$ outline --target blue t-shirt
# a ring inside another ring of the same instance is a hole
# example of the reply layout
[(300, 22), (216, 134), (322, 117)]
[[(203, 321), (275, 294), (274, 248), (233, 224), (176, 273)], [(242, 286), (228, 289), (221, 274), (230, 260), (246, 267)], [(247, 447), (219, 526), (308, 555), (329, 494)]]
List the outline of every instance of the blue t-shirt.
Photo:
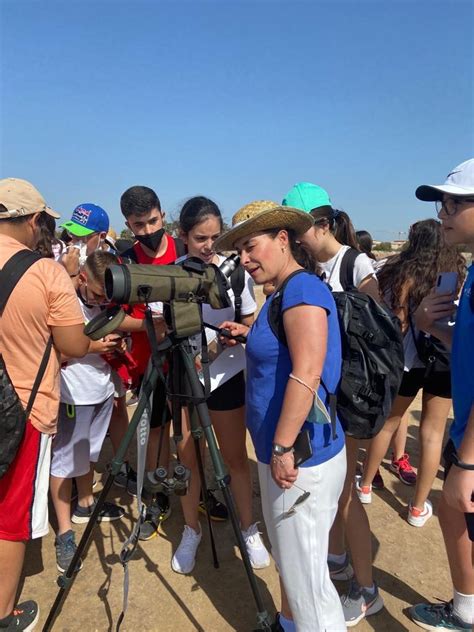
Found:
[[(268, 322), (268, 309), (274, 295), (266, 301), (250, 331), (246, 346), (247, 361), (246, 410), (247, 425), (253, 442), (258, 460), (266, 464), (270, 463), (274, 436), (282, 406), (286, 388), (292, 366), (288, 348), (279, 341), (272, 331)], [(317, 306), (326, 310), (328, 317), (328, 331), (327, 352), (322, 373), (323, 382), (331, 392), (335, 391), (340, 379), (341, 367), (341, 344), (338, 320), (334, 300), (327, 286), (315, 275), (303, 272), (290, 279), (283, 293), (282, 304), (282, 313), (287, 309), (303, 304)], [(303, 428), (310, 431), (313, 456), (300, 467), (308, 467), (324, 463), (340, 452), (344, 444), (344, 433), (338, 419), (337, 424), (337, 439), (333, 440), (331, 424), (316, 424), (305, 422)], [(327, 405), (327, 393), (321, 385), (318, 394)], [(301, 336), (306, 335), (303, 329)]]
[(451, 363), (452, 383), (452, 394), (454, 413), (454, 420), (450, 428), (450, 436), (456, 447), (460, 447), (474, 401), (474, 372), (473, 368), (474, 354), (474, 311), (471, 306), (474, 281), (474, 263), (469, 269), (467, 278), (465, 282), (457, 313), (453, 339)]

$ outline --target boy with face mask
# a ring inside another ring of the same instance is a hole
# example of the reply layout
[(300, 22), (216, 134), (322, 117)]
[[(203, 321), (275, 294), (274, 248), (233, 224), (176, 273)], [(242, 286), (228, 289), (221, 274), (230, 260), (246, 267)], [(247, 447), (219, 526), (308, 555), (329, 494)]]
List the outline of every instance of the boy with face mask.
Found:
[(76, 287), (77, 285), (77, 278), (80, 272), (80, 268), (84, 265), (87, 256), (96, 250), (100, 249), (108, 233), (110, 224), (108, 215), (104, 209), (92, 203), (82, 203), (75, 208), (72, 214), (71, 220), (61, 224), (60, 228), (64, 228), (72, 239), (67, 250), (61, 257), (60, 261), (64, 266), (72, 279)]
[[(123, 253), (122, 257), (134, 263), (158, 265), (169, 265), (186, 253), (183, 241), (166, 233), (164, 227), (164, 217), (159, 198), (151, 188), (143, 186), (133, 186), (124, 192), (121, 198), (121, 210), (127, 225), (134, 235), (137, 241), (131, 248)], [(160, 440), (161, 428), (165, 428), (166, 438), (168, 438), (170, 414), (163, 386), (160, 381), (154, 394), (151, 421), (151, 429), (147, 455), (146, 471), (156, 470)], [(169, 498), (160, 492), (149, 506), (145, 522), (140, 533), (140, 539), (147, 540), (154, 536), (159, 524), (170, 515)], [(136, 362), (143, 367), (144, 372), (151, 351), (143, 326), (140, 331), (132, 331), (132, 354)], [(218, 521), (227, 519), (227, 509), (215, 497), (211, 495), (211, 518)], [(168, 467), (169, 457), (169, 441), (164, 439), (159, 464)], [(144, 318), (143, 306), (135, 306), (131, 313), (136, 321)], [(130, 323), (130, 319), (122, 325), (123, 330)], [(127, 489), (132, 493), (128, 484)]]
[[(121, 197), (120, 204), (126, 225), (134, 235), (136, 240), (132, 247), (121, 254), (122, 259), (133, 263), (159, 265), (170, 265), (185, 252), (183, 242), (170, 236), (164, 230), (164, 217), (159, 198), (152, 189), (144, 186), (133, 186), (126, 190)], [(146, 470), (150, 472), (156, 470), (161, 431), (164, 426), (166, 434), (160, 456), (160, 466), (169, 467), (169, 426), (170, 414), (163, 385), (159, 382), (153, 397), (153, 406), (151, 418), (151, 425), (146, 462)], [(130, 309), (130, 316), (122, 324), (121, 328), (132, 332), (132, 355), (144, 374), (150, 354), (149, 342), (143, 326), (137, 328), (136, 323), (143, 325), (144, 313), (143, 306), (137, 305)], [(146, 518), (141, 530), (140, 539), (145, 540), (152, 538), (161, 522), (169, 517), (171, 511), (168, 496), (159, 492), (148, 507)], [(130, 495), (136, 495), (136, 474), (128, 467), (129, 479), (125, 485)]]

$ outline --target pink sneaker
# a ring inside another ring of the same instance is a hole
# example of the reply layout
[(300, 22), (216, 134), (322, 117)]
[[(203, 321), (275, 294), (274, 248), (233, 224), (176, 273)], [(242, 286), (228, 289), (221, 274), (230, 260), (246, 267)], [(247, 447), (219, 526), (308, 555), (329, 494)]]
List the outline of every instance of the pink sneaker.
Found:
[(392, 472), (396, 474), (403, 483), (410, 486), (414, 486), (416, 484), (417, 476), (409, 461), (409, 456), (406, 452), (400, 459), (396, 460), (392, 457), (392, 461), (389, 467)]
[(430, 501), (425, 501), (423, 510), (413, 507), (410, 502), (408, 509), (408, 515), (407, 520), (410, 525), (416, 527), (423, 527), (428, 520), (432, 517), (433, 513), (432, 505)]

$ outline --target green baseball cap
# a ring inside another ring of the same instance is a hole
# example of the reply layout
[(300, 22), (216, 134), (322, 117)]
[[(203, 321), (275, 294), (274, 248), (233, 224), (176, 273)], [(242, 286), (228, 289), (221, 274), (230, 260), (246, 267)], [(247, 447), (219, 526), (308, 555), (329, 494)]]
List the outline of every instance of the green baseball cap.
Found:
[(286, 195), (282, 201), (282, 205), (296, 208), (308, 213), (314, 209), (324, 206), (328, 206), (332, 207), (332, 204), (328, 194), (322, 187), (308, 182), (301, 182), (294, 185)]

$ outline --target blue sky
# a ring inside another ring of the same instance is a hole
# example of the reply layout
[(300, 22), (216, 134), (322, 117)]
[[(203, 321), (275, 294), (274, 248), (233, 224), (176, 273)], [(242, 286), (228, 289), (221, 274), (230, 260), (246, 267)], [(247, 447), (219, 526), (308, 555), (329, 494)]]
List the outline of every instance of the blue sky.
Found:
[(50, 1), (1, 0), (1, 175), (30, 179), (66, 219), (79, 202), (97, 202), (109, 212), (114, 228), (123, 228), (118, 198), (129, 185), (144, 184), (155, 189), (169, 215), (176, 217), (185, 198), (203, 194), (215, 199), (228, 219), (242, 205), (254, 199), (281, 199), (294, 182), (308, 180), (327, 188), (335, 205), (349, 212), (357, 228), (367, 229), (380, 238), (395, 238), (415, 220), (432, 215), (432, 207), (414, 199), (417, 184), (442, 181), (454, 165), (474, 156), (473, 2), (460, 0), (261, 2), (226, 1)]

